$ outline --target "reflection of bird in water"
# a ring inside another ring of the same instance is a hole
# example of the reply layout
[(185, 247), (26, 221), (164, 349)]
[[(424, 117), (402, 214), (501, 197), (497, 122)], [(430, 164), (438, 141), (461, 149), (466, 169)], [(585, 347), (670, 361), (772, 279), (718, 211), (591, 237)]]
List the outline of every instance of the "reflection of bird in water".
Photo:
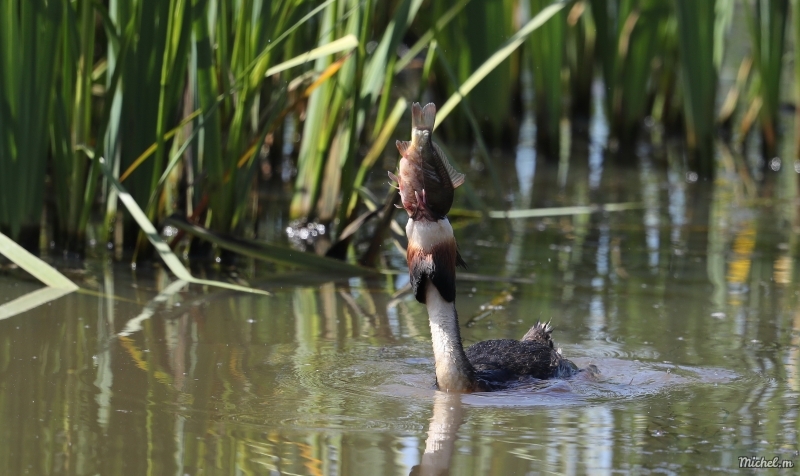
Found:
[(429, 104), (422, 108), (415, 102), (412, 106), (412, 141), (397, 144), (402, 155), (398, 175), (389, 174), (399, 185), (402, 202), (409, 216), (406, 231), (408, 238), (407, 258), (412, 289), (417, 300), (427, 306), (431, 328), (435, 361), (437, 385), (440, 390), (454, 392), (488, 391), (505, 388), (517, 381), (531, 377), (541, 379), (570, 376), (577, 372), (577, 366), (563, 358), (553, 344), (550, 325), (539, 323), (529, 330), (521, 340), (504, 339), (479, 342), (464, 350), (462, 345), (455, 303), (455, 267), (464, 263), (459, 254), (451, 226), (446, 216), (452, 204), (454, 189), (463, 183), (465, 177), (453, 169), (442, 152), (431, 140), (436, 110), (435, 105)]
[(460, 394), (437, 392), (434, 397), (433, 412), (426, 441), (425, 450), (422, 456), (420, 463), (412, 468), (410, 476), (440, 476), (449, 474), (452, 458), (459, 429), (463, 422), (464, 412)]

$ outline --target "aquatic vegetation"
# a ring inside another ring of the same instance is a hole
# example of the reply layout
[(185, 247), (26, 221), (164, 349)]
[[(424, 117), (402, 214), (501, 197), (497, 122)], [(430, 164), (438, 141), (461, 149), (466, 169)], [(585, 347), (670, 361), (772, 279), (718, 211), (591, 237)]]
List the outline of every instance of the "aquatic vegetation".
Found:
[[(0, 233), (0, 254), (13, 258), (23, 255), (5, 235), (30, 248), (80, 251), (90, 239), (99, 253), (110, 240), (145, 257), (165, 253), (154, 280), (101, 259), (65, 274), (82, 286), (76, 293), (67, 282), (19, 297), (15, 290), (30, 288), (0, 256), (0, 284), (10, 301), (0, 304), (0, 318), (26, 312), (24, 318), (0, 320), (0, 417), (7, 432), (0, 454), (8, 473), (315, 473), (410, 473), (416, 461), (426, 463), (425, 430), (450, 424), (448, 431), (430, 431), (430, 442), (445, 449), (457, 474), (556, 472), (716, 470), (746, 453), (791, 457), (796, 446), (799, 338), (797, 251), (797, 152), (789, 146), (786, 87), (800, 87), (780, 64), (800, 42), (800, 9), (792, 8), (794, 42), (779, 38), (789, 2), (634, 0), (448, 2), (351, 0), (0, 0)], [(408, 303), (397, 236), (397, 193), (385, 184), (385, 165), (398, 159), (392, 137), (404, 137), (413, 101), (441, 103), (436, 136), (454, 168), (468, 176), (449, 215), (470, 267), (459, 304), (477, 312), (464, 315), (464, 343), (520, 334), (537, 320), (559, 315), (559, 339), (580, 366), (601, 360), (602, 381), (508, 394), (451, 401), (435, 397), (432, 421), (426, 316)], [(243, 255), (271, 294), (206, 292), (205, 286), (186, 286), (187, 263), (210, 242), (213, 253)], [(546, 122), (559, 123), (556, 142), (512, 137)], [(532, 120), (536, 97), (558, 105), (558, 113)], [(761, 156), (757, 136), (775, 133), (776, 156)], [(564, 51), (533, 52), (546, 29)], [(591, 116), (591, 144), (579, 141), (587, 111)], [(717, 131), (722, 118), (736, 132), (730, 144)], [(636, 161), (636, 171), (608, 163), (628, 157)], [(577, 458), (553, 458), (553, 447), (568, 448)], [(324, 238), (309, 245), (303, 233), (324, 230)], [(547, 77), (549, 83), (532, 81), (535, 68)], [(560, 150), (536, 156), (535, 146)], [(516, 157), (495, 150), (518, 147)], [(694, 149), (688, 161), (681, 140)]]
[[(530, 68), (533, 80), (533, 86), (536, 93), (534, 104), (537, 128), (537, 144), (539, 148), (553, 158), (558, 157), (561, 121), (565, 115), (564, 104), (565, 95), (563, 89), (562, 70), (566, 63), (565, 58), (566, 34), (566, 12), (562, 9), (540, 28), (528, 37), (526, 45), (529, 49)], [(546, 0), (531, 0), (532, 13), (538, 13), (551, 3)]]
[(64, 7), (60, 2), (4, 0), (0, 2), (0, 62), (0, 231), (8, 232), (12, 239), (22, 241), (28, 249), (37, 248), (41, 213), (44, 201), (44, 186), (50, 119), (50, 99), (56, 83), (56, 58)]
[(684, 102), (687, 146), (695, 155), (696, 166), (703, 171), (705, 176), (711, 176), (712, 160), (703, 160), (704, 157), (713, 157), (714, 130), (716, 113), (715, 108), (718, 70), (721, 59), (715, 58), (715, 2), (691, 2), (679, 0), (675, 4), (677, 16), (678, 34)]
[[(42, 223), (50, 231), (55, 249), (83, 253), (89, 225), (102, 215), (104, 225), (91, 235), (99, 241), (137, 250), (135, 257), (154, 256), (142, 231), (125, 208), (118, 208), (119, 194), (100, 170), (98, 158), (104, 156), (113, 176), (123, 183), (152, 224), (159, 225), (174, 213), (215, 235), (254, 239), (258, 190), (282, 191), (292, 196), (281, 217), (325, 223), (331, 243), (317, 247), (316, 254), (355, 260), (357, 244), (372, 243), (366, 263), (374, 263), (376, 241), (391, 227), (391, 219), (365, 187), (382, 157), (395, 154), (388, 142), (412, 102), (423, 97), (441, 104), (442, 145), (474, 146), (476, 160), (488, 171), (496, 196), (504, 195), (498, 165), (490, 158), (492, 148), (513, 146), (522, 120), (519, 97), (533, 98), (538, 146), (547, 160), (559, 160), (567, 180), (571, 121), (583, 121), (593, 104), (603, 103), (613, 144), (629, 148), (652, 132), (683, 136), (691, 154), (693, 171), (707, 178), (714, 174), (717, 118), (740, 121), (740, 145), (756, 121), (763, 136), (764, 153), (775, 154), (784, 52), (794, 46), (785, 41), (789, 1), (692, 2), (679, 0), (591, 0), (564, 2), (525, 0), (433, 2), (428, 12), (423, 0), (299, 0), (231, 2), (213, 0), (51, 1), (0, 0), (0, 225), (1, 229), (30, 249), (39, 249)], [(725, 64), (741, 65), (735, 87), (726, 92), (726, 102), (716, 100)], [(727, 47), (737, 21), (746, 24), (751, 35), (738, 35), (753, 62), (730, 56), (744, 49)], [(466, 199), (488, 217), (486, 201), (466, 185)]]
[(785, 43), (785, 34), (788, 18), (789, 0), (755, 0), (751, 8), (744, 8), (750, 28), (753, 50), (753, 62), (756, 75), (756, 92), (760, 105), (760, 119), (764, 142), (765, 151), (766, 155), (774, 155), (777, 150), (778, 114), (781, 76)]

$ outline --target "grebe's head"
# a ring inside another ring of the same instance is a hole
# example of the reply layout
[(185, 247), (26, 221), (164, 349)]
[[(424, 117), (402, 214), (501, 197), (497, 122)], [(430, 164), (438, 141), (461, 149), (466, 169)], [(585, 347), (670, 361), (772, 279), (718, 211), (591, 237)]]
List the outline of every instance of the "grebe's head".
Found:
[(412, 289), (416, 299), (422, 303), (426, 303), (426, 292), (427, 286), (434, 285), (444, 299), (449, 302), (453, 302), (456, 296), (455, 279), (458, 256), (457, 247), (452, 228), (447, 218), (433, 221), (429, 220), (415, 220), (410, 217), (405, 229), (408, 237), (407, 258)]

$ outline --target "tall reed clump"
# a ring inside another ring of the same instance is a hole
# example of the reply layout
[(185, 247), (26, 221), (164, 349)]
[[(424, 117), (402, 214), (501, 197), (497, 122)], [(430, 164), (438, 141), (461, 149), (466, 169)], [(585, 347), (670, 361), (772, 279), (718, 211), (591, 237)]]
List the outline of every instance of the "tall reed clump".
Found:
[(612, 134), (623, 143), (633, 143), (644, 119), (650, 112), (654, 83), (650, 81), (652, 64), (659, 50), (659, 34), (669, 16), (671, 5), (665, 0), (592, 0), (591, 4), (597, 30), (597, 42), (604, 78), (607, 108), (611, 122)]
[(771, 158), (777, 151), (777, 130), (782, 66), (785, 43), (785, 34), (788, 12), (789, 0), (754, 0), (751, 8), (745, 8), (752, 39), (753, 65), (756, 73), (757, 89), (761, 102), (759, 118), (763, 135), (764, 154)]
[[(280, 110), (285, 106), (286, 85), (271, 76), (265, 77), (269, 68), (282, 58), (281, 51), (288, 57), (295, 47), (283, 34), (293, 20), (300, 20), (305, 9), (293, 12), (294, 2), (265, 2), (261, 1), (218, 4), (196, 0), (192, 34), (194, 43), (189, 89), (191, 107), (186, 111), (197, 110), (203, 113), (192, 123), (201, 133), (201, 139), (193, 150), (191, 172), (193, 181), (201, 180), (200, 173), (206, 173), (203, 185), (196, 188), (189, 209), (196, 208), (207, 196), (210, 213), (210, 227), (218, 232), (231, 233), (240, 227), (254, 175), (266, 136), (273, 129)], [(215, 31), (208, 31), (206, 24), (209, 17), (218, 17)], [(231, 91), (223, 100), (217, 108), (218, 95)]]
[[(467, 0), (460, 2), (433, 2), (432, 7), (433, 14), (424, 16), (419, 24), (434, 29), (437, 54), (443, 55), (452, 68), (455, 76), (455, 81), (450, 80), (450, 76), (442, 62), (434, 63), (437, 90), (440, 94), (453, 95), (475, 70), (504, 44), (520, 26), (514, 22), (517, 17), (517, 1), (501, 0), (488, 2)], [(514, 55), (496, 67), (478, 84), (466, 100), (483, 134), (489, 142), (497, 144), (514, 139), (514, 135), (509, 133), (510, 120), (516, 112), (512, 108), (513, 100), (520, 71), (519, 55)], [(474, 133), (474, 128), (468, 118), (456, 116), (451, 118), (444, 127), (447, 133), (454, 137), (464, 137)], [(445, 25), (437, 26), (437, 20), (448, 17), (452, 7), (463, 5), (463, 10)]]
[[(535, 110), (537, 129), (537, 147), (554, 160), (558, 157), (560, 123), (564, 113), (563, 105), (564, 101), (562, 71), (565, 65), (566, 13), (562, 10), (528, 37), (527, 46), (530, 51), (531, 69), (535, 94)], [(530, 0), (530, 10), (533, 15), (537, 14), (552, 2), (545, 0)]]
[(677, 0), (675, 4), (678, 22), (678, 33), (684, 105), (687, 144), (699, 171), (704, 178), (711, 178), (713, 174), (714, 157), (713, 155), (717, 81), (717, 65), (714, 58), (715, 48), (715, 1), (696, 2), (689, 0)]
[(48, 140), (48, 129), (50, 122), (50, 100), (53, 93), (56, 63), (65, 5), (61, 2), (38, 0), (0, 0), (0, 231), (11, 233), (11, 237), (30, 249), (38, 248)]
[[(298, 159), (298, 173), (289, 215), (294, 218), (308, 217), (315, 214), (319, 220), (328, 224), (338, 218), (337, 233), (341, 233), (347, 225), (355, 219), (355, 205), (360, 199), (357, 192), (365, 177), (364, 171), (358, 167), (358, 143), (364, 141), (369, 142), (376, 141), (376, 145), (385, 146), (402, 110), (394, 108), (391, 113), (388, 107), (395, 75), (396, 51), (422, 4), (422, 0), (404, 0), (397, 2), (390, 12), (387, 25), (371, 53), (365, 49), (374, 23), (375, 2), (348, 0), (345, 7), (332, 5), (327, 7), (319, 33), (318, 44), (327, 44), (335, 35), (352, 35), (359, 38), (359, 47), (339, 65), (329, 59), (319, 59), (314, 66), (315, 72), (321, 76), (334, 67), (338, 69), (337, 78), (314, 89), (309, 96)], [(373, 165), (377, 156), (372, 151), (365, 161)], [(374, 119), (374, 126), (370, 132), (367, 127), (370, 116)], [(404, 108), (405, 101), (397, 103)]]
[[(351, 1), (349, 6), (329, 0), (314, 8), (307, 2), (218, 2), (195, 0), (190, 3), (174, 0), (167, 6), (146, 5), (147, 0), (140, 0), (139, 8), (151, 10), (146, 22), (130, 5), (115, 4), (118, 26), (135, 19), (135, 27), (124, 33), (135, 48), (114, 67), (121, 68), (123, 78), (137, 76), (129, 70), (139, 68), (141, 60), (160, 65), (140, 83), (124, 86), (119, 99), (121, 105), (111, 120), (116, 137), (109, 133), (110, 157), (117, 157), (121, 181), (130, 182), (138, 203), (145, 207), (149, 218), (155, 221), (175, 211), (188, 215), (190, 220), (222, 233), (240, 233), (259, 161), (270, 148), (284, 117), (297, 109), (312, 90), (327, 87), (336, 70), (308, 75), (289, 70), (315, 60), (332, 62), (331, 55), (350, 52), (357, 44), (357, 38), (341, 31), (342, 19), (358, 17), (357, 5)], [(322, 22), (326, 38), (317, 48), (307, 51), (312, 45), (301, 26), (307, 26), (319, 13), (326, 12), (335, 14)], [(120, 125), (133, 120), (133, 116), (149, 118), (132, 137), (121, 133)], [(141, 45), (143, 32), (147, 32), (153, 45)], [(140, 97), (147, 91), (158, 91), (157, 97)]]
[[(50, 151), (57, 241), (65, 248), (81, 252), (99, 180), (98, 157), (104, 156), (115, 177), (122, 181), (154, 223), (176, 210), (220, 233), (240, 232), (259, 160), (263, 159), (287, 118), (304, 117), (296, 195), (290, 212), (296, 216), (316, 215), (327, 223), (339, 219), (339, 232), (358, 212), (356, 191), (366, 175), (358, 169), (357, 143), (377, 139), (385, 146), (405, 107), (405, 101), (388, 108), (397, 48), (420, 8), (421, 0), (398, 1), (386, 28), (374, 28), (374, 1), (328, 0), (318, 4), (301, 0), (287, 1), (218, 2), (207, 0), (109, 0), (108, 7), (86, 0), (71, 2), (3, 0), (0, 41), (0, 136), (0, 226), (17, 236), (28, 229), (33, 237), (30, 247), (36, 247), (44, 193), (45, 161)], [(108, 224), (116, 218), (116, 190), (103, 186)], [(140, 231), (131, 220), (125, 220), (125, 244), (132, 245)], [(95, 64), (95, 39), (104, 38), (105, 57)], [(374, 30), (383, 32), (375, 51), (366, 51)], [(379, 110), (371, 133), (363, 134), (376, 105)], [(367, 162), (374, 164), (378, 154), (373, 152)], [(98, 25), (102, 24), (106, 35), (98, 35)], [(315, 61), (315, 68), (302, 67)]]
[[(796, 47), (800, 44), (800, 6), (797, 0), (793, 0), (792, 5), (792, 28), (795, 47), (794, 55), (794, 74), (795, 78), (794, 85), (794, 91), (795, 105), (800, 104), (800, 78), (800, 48)], [(795, 107), (795, 157), (800, 159), (800, 107)]]
[(589, 2), (575, 2), (567, 15), (566, 61), (568, 65), (570, 91), (569, 95), (570, 103), (569, 114), (582, 117), (588, 117), (591, 113), (591, 105), (592, 83), (594, 79), (594, 70), (597, 29)]
[[(707, 177), (712, 173), (715, 99), (725, 33), (735, 5), (730, 1), (646, 0), (587, 0), (572, 2), (521, 0), (431, 2), (428, 12), (424, 0), (301, 0), (226, 2), (215, 0), (0, 0), (0, 227), (35, 249), (46, 192), (53, 192), (50, 218), (56, 241), (64, 249), (80, 251), (100, 194), (109, 225), (118, 215), (113, 179), (119, 179), (154, 224), (177, 212), (191, 223), (219, 234), (252, 235), (253, 199), (259, 164), (277, 158), (287, 161), (279, 147), (287, 127), (300, 131), (294, 178), (288, 217), (321, 220), (333, 232), (338, 258), (350, 253), (348, 238), (370, 218), (380, 215), (378, 228), (387, 228), (391, 193), (382, 208), (363, 186), (388, 144), (411, 99), (436, 101), (448, 142), (471, 141), (496, 185), (500, 177), (488, 155), (490, 146), (512, 144), (520, 70), (531, 70), (535, 92), (539, 148), (555, 158), (564, 117), (588, 113), (596, 67), (600, 67), (611, 134), (622, 145), (634, 144), (648, 115), (670, 132), (681, 130), (697, 162), (697, 170)], [(754, 95), (747, 118), (760, 117), (766, 151), (775, 149), (781, 72), (789, 0), (754, 0), (734, 4), (743, 9), (752, 33)], [(144, 243), (137, 224), (126, 218), (124, 244)], [(458, 105), (460, 114), (443, 121)], [(101, 156), (112, 172), (99, 167)]]
[[(333, 218), (343, 175), (349, 177), (352, 162), (348, 161), (352, 138), (358, 137), (358, 126), (361, 97), (358, 85), (354, 83), (357, 68), (363, 70), (365, 52), (361, 43), (358, 49), (340, 65), (336, 81), (327, 81), (314, 89), (309, 95), (298, 160), (298, 172), (295, 183), (295, 192), (291, 203), (290, 216), (294, 218), (308, 217), (316, 211), (322, 221), (330, 223)], [(318, 46), (330, 43), (338, 36), (347, 34), (360, 36), (373, 9), (372, 2), (368, 2), (367, 8), (360, 9), (357, 2), (349, 1), (342, 5), (351, 16), (347, 22), (337, 21), (344, 11), (340, 11), (337, 4), (332, 3), (323, 10), (317, 41)], [(334, 64), (330, 56), (315, 60), (313, 72), (320, 76)]]
[[(114, 70), (120, 69), (121, 82), (119, 98), (107, 99), (119, 101), (110, 115), (107, 142), (112, 149), (108, 150), (112, 168), (120, 171), (120, 179), (146, 211), (151, 220), (156, 219), (156, 208), (152, 195), (164, 168), (164, 159), (169, 142), (165, 141), (165, 134), (178, 123), (179, 107), (184, 92), (189, 43), (191, 4), (186, 0), (134, 0), (128, 1), (110, 0), (109, 15), (121, 40), (115, 43), (110, 37), (106, 48), (116, 54)], [(125, 215), (125, 241), (130, 245), (140, 233), (129, 215)], [(129, 50), (124, 56), (119, 55), (123, 42)]]
[(95, 7), (91, 1), (83, 0), (73, 3), (63, 3), (67, 13), (63, 17), (57, 67), (57, 79), (53, 94), (51, 110), (53, 117), (49, 124), (52, 155), (52, 185), (55, 199), (53, 220), (55, 228), (54, 239), (61, 250), (82, 252), (85, 241), (85, 231), (94, 199), (96, 175), (87, 181), (87, 172), (90, 167), (90, 161), (82, 147), (87, 147), (94, 139), (92, 132), (93, 88), (95, 37)]

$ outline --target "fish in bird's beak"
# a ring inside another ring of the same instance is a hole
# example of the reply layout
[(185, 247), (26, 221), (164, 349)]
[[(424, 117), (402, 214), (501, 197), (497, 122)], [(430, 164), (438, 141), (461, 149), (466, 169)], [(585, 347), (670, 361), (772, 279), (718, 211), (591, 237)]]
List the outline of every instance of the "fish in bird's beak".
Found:
[(434, 222), (443, 219), (450, 210), (454, 195), (454, 189), (464, 183), (465, 175), (456, 171), (450, 164), (441, 149), (432, 140), (432, 135), (437, 107), (432, 102), (423, 107), (418, 103), (412, 103), (412, 141), (397, 141), (396, 145), (402, 156), (397, 175), (389, 172), (389, 177), (398, 183), (403, 207), (414, 221), (426, 220)]
[(415, 102), (412, 106), (412, 141), (396, 141), (398, 149), (402, 155), (396, 175), (389, 172), (390, 178), (398, 183), (402, 204), (410, 218), (406, 226), (406, 232), (408, 237), (407, 258), (412, 291), (418, 301), (424, 303), (426, 299), (426, 289), (429, 284), (434, 285), (446, 302), (454, 302), (456, 293), (455, 284), (456, 265), (467, 267), (458, 251), (452, 228), (446, 216), (452, 205), (455, 189), (464, 183), (466, 177), (454, 169), (438, 146), (433, 142), (431, 137), (435, 120), (436, 106), (430, 102), (424, 108)]

